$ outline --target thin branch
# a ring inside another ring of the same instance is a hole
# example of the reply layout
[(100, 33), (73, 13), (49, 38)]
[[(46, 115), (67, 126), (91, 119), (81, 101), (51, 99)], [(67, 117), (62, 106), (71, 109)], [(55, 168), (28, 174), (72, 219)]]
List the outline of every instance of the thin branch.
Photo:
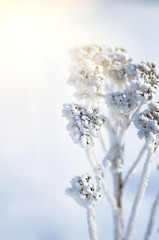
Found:
[(104, 151), (107, 152), (108, 148), (109, 148), (108, 144), (108, 140), (105, 133), (104, 134), (104, 130), (105, 129), (101, 128), (100, 133), (100, 137), (102, 146)]
[(153, 226), (156, 216), (159, 206), (159, 191), (156, 197), (155, 201), (152, 207), (151, 214), (150, 212), (150, 217), (147, 228), (145, 235), (145, 236), (144, 240), (149, 240), (150, 238), (150, 237), (152, 230)]
[(128, 121), (128, 125), (129, 127), (132, 122), (137, 112), (139, 112), (139, 111), (143, 104), (143, 102), (141, 102), (138, 107), (132, 115), (132, 116), (129, 122)]
[(90, 240), (98, 240), (97, 233), (97, 228), (95, 220), (95, 213), (94, 204), (92, 207), (92, 205), (88, 207), (87, 210), (87, 216), (88, 228)]
[(147, 144), (145, 143), (143, 147), (139, 153), (139, 154), (136, 160), (129, 170), (123, 182), (123, 186), (125, 186), (126, 182), (127, 183), (134, 172), (137, 166), (140, 162), (147, 148)]
[(143, 198), (147, 185), (148, 179), (150, 174), (150, 170), (151, 170), (154, 153), (154, 148), (152, 145), (148, 144), (148, 152), (146, 160), (144, 165), (142, 174), (140, 182), (138, 189), (133, 205), (129, 221), (127, 229), (126, 238), (126, 240), (131, 240), (134, 230), (136, 221), (139, 211)]
[(113, 174), (114, 186), (115, 195), (117, 203), (117, 210), (114, 214), (114, 225), (115, 229), (114, 234), (115, 234), (114, 237), (115, 240), (123, 240), (124, 238), (124, 228), (122, 212), (122, 174), (118, 172), (114, 172)]
[(89, 148), (88, 150), (87, 148), (87, 154), (91, 164), (93, 168), (95, 173), (98, 174), (100, 174), (102, 179), (101, 178), (103, 190), (105, 194), (113, 209), (114, 210), (116, 211), (117, 207), (117, 206), (115, 198), (112, 193), (106, 180), (103, 172), (102, 169), (95, 156), (93, 148)]

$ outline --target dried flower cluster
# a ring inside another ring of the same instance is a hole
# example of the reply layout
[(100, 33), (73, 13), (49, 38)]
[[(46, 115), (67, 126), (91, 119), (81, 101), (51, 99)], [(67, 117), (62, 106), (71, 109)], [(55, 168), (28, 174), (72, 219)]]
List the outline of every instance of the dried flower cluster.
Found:
[(77, 104), (65, 104), (64, 107), (63, 111), (63, 115), (69, 120), (67, 127), (70, 132), (70, 134), (73, 139), (75, 143), (78, 143), (83, 147), (89, 146), (93, 144), (93, 137), (97, 137), (100, 129), (103, 124), (105, 123), (106, 119), (100, 112), (99, 108), (96, 108), (92, 106), (88, 106), (87, 108), (81, 105)]
[(75, 86), (77, 90), (76, 96), (81, 97), (92, 98), (92, 97), (104, 94), (104, 81), (105, 77), (103, 74), (103, 67), (96, 64), (92, 61), (88, 59), (85, 60), (76, 64), (72, 69), (70, 76), (68, 80), (68, 83)]
[(84, 207), (87, 207), (96, 203), (101, 197), (101, 186), (100, 179), (98, 176), (97, 181), (98, 184), (96, 188), (95, 187), (93, 183), (91, 181), (91, 176), (87, 174), (83, 174), (82, 176), (78, 176), (74, 177), (71, 181), (71, 188), (67, 188), (66, 190), (66, 194), (74, 198), (75, 201), (80, 205)]
[(117, 88), (114, 84), (112, 87), (112, 82), (114, 79), (118, 87), (120, 90), (122, 83), (123, 85), (122, 81), (117, 82), (116, 79), (112, 76), (112, 72), (126, 64), (132, 60), (128, 56), (125, 50), (121, 48), (114, 48), (106, 47), (105, 44), (96, 44), (88, 46), (81, 48), (77, 48), (72, 51), (72, 57), (73, 63), (70, 69), (71, 71), (70, 78), (69, 76), (68, 82), (75, 87), (77, 91), (76, 96), (84, 98), (92, 98), (96, 97), (98, 101), (98, 97), (104, 96), (107, 91), (113, 87)]
[(155, 66), (155, 64), (147, 62), (141, 62), (140, 64), (136, 64), (130, 63), (131, 64), (125, 66), (120, 69), (115, 71), (114, 76), (115, 74), (117, 79), (118, 78), (126, 80), (126, 83), (124, 91), (120, 92), (119, 91), (110, 93), (107, 94), (106, 98), (106, 102), (108, 106), (118, 109), (120, 111), (126, 112), (128, 111), (130, 112), (139, 106), (139, 104), (144, 104), (154, 99), (159, 81), (159, 75), (157, 74), (157, 70)]
[(136, 127), (139, 129), (138, 134), (139, 138), (143, 138), (144, 137), (147, 139), (153, 138), (153, 135), (159, 135), (159, 105), (158, 103), (154, 104), (155, 103), (150, 103), (147, 109), (137, 115), (134, 121)]

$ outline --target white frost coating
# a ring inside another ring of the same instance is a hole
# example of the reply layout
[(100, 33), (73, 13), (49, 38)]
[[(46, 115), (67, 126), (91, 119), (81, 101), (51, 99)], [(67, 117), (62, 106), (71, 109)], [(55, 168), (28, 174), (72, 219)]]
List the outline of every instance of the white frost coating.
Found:
[(100, 112), (99, 108), (98, 108), (91, 106), (87, 106), (87, 108), (81, 105), (77, 104), (65, 104), (63, 110), (63, 114), (69, 121), (67, 127), (74, 142), (79, 144), (84, 148), (93, 144), (93, 137), (98, 137), (101, 126), (105, 123), (106, 119)]
[(98, 240), (97, 233), (97, 229), (95, 221), (95, 212), (94, 205), (92, 205), (88, 207), (87, 210), (87, 216), (88, 228), (90, 240)]
[(150, 172), (152, 165), (153, 158), (154, 152), (154, 145), (152, 142), (151, 144), (149, 143), (147, 147), (148, 148), (148, 152), (146, 160), (144, 165), (142, 174), (140, 182), (138, 189), (133, 205), (131, 212), (131, 214), (128, 225), (127, 230), (126, 236), (126, 240), (131, 240), (133, 236), (134, 229), (136, 222), (137, 217), (139, 213), (139, 211), (143, 198), (147, 185), (150, 173)]
[(148, 108), (142, 112), (138, 114), (134, 120), (134, 123), (136, 127), (138, 130), (138, 135), (140, 139), (144, 138), (148, 139), (152, 137), (154, 135), (159, 135), (159, 103), (150, 103), (148, 106)]
[(71, 188), (67, 188), (65, 192), (68, 196), (72, 197), (79, 205), (86, 208), (96, 203), (101, 197), (101, 180), (99, 176), (96, 177), (97, 182), (97, 186), (96, 189), (94, 185), (91, 181), (91, 176), (86, 173), (81, 176), (75, 176), (71, 181)]

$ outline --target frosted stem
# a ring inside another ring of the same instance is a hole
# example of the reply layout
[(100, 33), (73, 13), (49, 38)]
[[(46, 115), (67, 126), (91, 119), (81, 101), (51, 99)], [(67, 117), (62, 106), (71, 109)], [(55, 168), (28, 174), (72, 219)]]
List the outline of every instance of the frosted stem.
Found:
[(90, 240), (98, 240), (97, 233), (97, 228), (95, 220), (95, 210), (94, 205), (90, 205), (87, 209), (87, 216), (88, 228)]
[(142, 102), (141, 102), (137, 109), (135, 111), (132, 115), (132, 116), (128, 124), (128, 126), (130, 126), (136, 114), (137, 113), (138, 113), (143, 104)]
[(136, 221), (139, 211), (141, 204), (146, 188), (152, 165), (153, 156), (154, 154), (154, 150), (153, 146), (149, 144), (148, 147), (148, 151), (146, 160), (144, 165), (142, 174), (139, 186), (134, 202), (131, 213), (127, 229), (126, 240), (131, 240), (133, 234)]
[(101, 144), (103, 148), (103, 149), (106, 153), (109, 146), (108, 145), (108, 141), (106, 137), (106, 133), (105, 135), (104, 130), (102, 127), (100, 133)]
[(87, 149), (87, 154), (92, 166), (94, 170), (95, 174), (100, 174), (101, 176), (101, 178), (103, 190), (105, 194), (113, 209), (114, 210), (116, 210), (117, 206), (115, 198), (112, 193), (109, 187), (109, 185), (106, 180), (104, 176), (104, 174), (99, 163), (98, 162), (95, 156), (94, 151), (92, 148), (88, 148), (90, 149)]
[(145, 236), (144, 240), (149, 240), (150, 238), (150, 237), (152, 230), (153, 226), (156, 216), (159, 206), (159, 191), (156, 197), (155, 201), (152, 207), (151, 214), (150, 212), (150, 217), (147, 228), (145, 235)]
[(114, 186), (114, 190), (115, 192), (117, 205), (117, 209), (114, 214), (114, 221), (115, 233), (114, 231), (115, 236), (115, 240), (123, 240), (124, 238), (124, 227), (123, 223), (122, 208), (122, 182), (121, 173), (115, 172), (114, 174), (113, 172)]
[(134, 170), (135, 170), (137, 166), (140, 162), (143, 156), (143, 155), (145, 152), (147, 148), (147, 144), (145, 144), (139, 153), (139, 154), (136, 160), (132, 166), (129, 170), (123, 182), (123, 186), (125, 186), (126, 182), (127, 183), (134, 172)]

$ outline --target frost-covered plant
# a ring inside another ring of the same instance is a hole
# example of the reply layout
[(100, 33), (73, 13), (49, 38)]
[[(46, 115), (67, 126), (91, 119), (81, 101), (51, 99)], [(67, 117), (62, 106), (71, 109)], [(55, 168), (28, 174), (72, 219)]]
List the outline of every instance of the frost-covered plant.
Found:
[(97, 239), (97, 229), (95, 221), (95, 204), (101, 197), (101, 181), (100, 176), (97, 176), (97, 187), (95, 188), (93, 183), (91, 181), (91, 176), (87, 174), (83, 174), (82, 176), (77, 176), (72, 179), (71, 184), (71, 188), (67, 188), (66, 190), (66, 194), (74, 198), (74, 199), (78, 204), (87, 209), (87, 220), (88, 222), (90, 239), (98, 240)]
[[(101, 189), (107, 198), (111, 206), (114, 219), (114, 240), (132, 240), (137, 218), (147, 185), (155, 153), (159, 145), (159, 103), (155, 100), (159, 79), (158, 71), (155, 64), (145, 61), (138, 63), (134, 63), (123, 48), (112, 48), (108, 47), (104, 44), (93, 44), (72, 50), (72, 63), (68, 83), (74, 86), (76, 90), (75, 96), (78, 102), (74, 103), (65, 104), (63, 110), (63, 115), (68, 119), (68, 123), (67, 127), (74, 142), (84, 148), (90, 161), (96, 177), (97, 183), (97, 188), (91, 181), (91, 176), (87, 174), (74, 177), (71, 182), (71, 188), (66, 188), (66, 194), (73, 198), (80, 205), (87, 209), (88, 217), (89, 236), (91, 240), (98, 240), (95, 219), (95, 204), (101, 197)], [(123, 193), (125, 186), (142, 159), (144, 163), (139, 184), (133, 204), (128, 223), (124, 223), (123, 218)], [(144, 139), (145, 143), (138, 155), (137, 159), (132, 164), (129, 170), (125, 173), (123, 166), (126, 160), (124, 155), (128, 129), (133, 122), (138, 131), (138, 138)], [(159, 202), (159, 192), (154, 202), (146, 230), (144, 240), (149, 240), (153, 225)], [(105, 156), (102, 162), (97, 160), (94, 150), (95, 140), (99, 136), (105, 152)], [(109, 167), (113, 179), (114, 189), (108, 184), (105, 168)], [(147, 155), (144, 162), (143, 156), (147, 151)]]

